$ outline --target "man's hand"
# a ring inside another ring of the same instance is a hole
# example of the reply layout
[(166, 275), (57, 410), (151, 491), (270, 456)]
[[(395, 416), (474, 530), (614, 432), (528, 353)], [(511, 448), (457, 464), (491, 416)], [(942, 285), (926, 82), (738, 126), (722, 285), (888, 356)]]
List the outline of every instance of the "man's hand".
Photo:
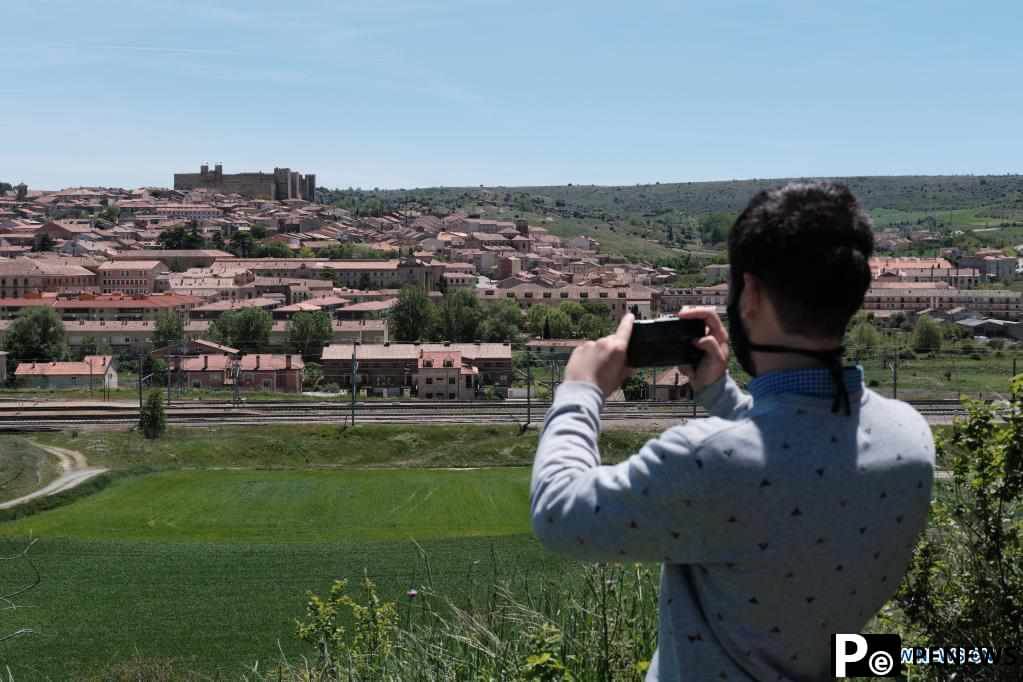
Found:
[(579, 381), (586, 382), (597, 385), (606, 397), (619, 388), (631, 372), (626, 363), (626, 350), (633, 326), (634, 316), (628, 312), (622, 319), (615, 333), (595, 341), (587, 341), (573, 351), (565, 370), (565, 381)]
[(685, 307), (677, 315), (683, 319), (699, 319), (704, 321), (708, 329), (708, 334), (692, 344), (703, 350), (705, 354), (697, 367), (683, 366), (679, 369), (690, 379), (690, 383), (694, 392), (699, 392), (704, 388), (718, 380), (727, 370), (730, 349), (727, 332), (713, 307)]

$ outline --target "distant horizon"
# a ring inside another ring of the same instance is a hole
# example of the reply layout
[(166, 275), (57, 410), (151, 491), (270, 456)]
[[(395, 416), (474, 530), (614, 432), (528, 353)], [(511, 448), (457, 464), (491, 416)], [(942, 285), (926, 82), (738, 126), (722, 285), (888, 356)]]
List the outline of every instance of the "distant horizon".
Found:
[[(373, 187), (353, 185), (332, 186), (318, 182), (316, 188), (331, 191), (346, 191), (351, 190), (369, 192), (417, 191), (431, 189), (514, 189), (556, 187), (598, 187), (602, 188), (692, 184), (702, 184), (796, 180), (816, 180), (866, 178), (899, 178), (916, 177), (923, 178), (1016, 177), (1023, 176), (1023, 171), (998, 173), (939, 173), (871, 174), (809, 175), (784, 175), (721, 179), (677, 180), (619, 183), (590, 183), (568, 182), (553, 184), (440, 184), (400, 187)], [(173, 190), (173, 181), (169, 185), (145, 184), (112, 185), (96, 184), (73, 184), (60, 187), (39, 187), (26, 183), (30, 191), (52, 192), (73, 189), (162, 189)], [(234, 172), (258, 172), (258, 169), (240, 169), (233, 171), (226, 167), (223, 171), (227, 174)], [(17, 186), (18, 181), (7, 180), (0, 174), (0, 182), (8, 182)], [(292, 167), (291, 170), (304, 174), (305, 170)]]

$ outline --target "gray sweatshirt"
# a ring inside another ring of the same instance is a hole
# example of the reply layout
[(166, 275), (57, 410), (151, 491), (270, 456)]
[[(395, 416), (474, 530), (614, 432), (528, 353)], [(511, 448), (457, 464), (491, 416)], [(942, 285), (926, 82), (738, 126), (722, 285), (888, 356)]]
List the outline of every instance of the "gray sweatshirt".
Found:
[(532, 473), (531, 508), (533, 530), (547, 549), (586, 561), (661, 562), (658, 645), (646, 681), (707, 680), (831, 680), (831, 633), (857, 633), (897, 589), (928, 514), (934, 467), (934, 443), (928, 424), (912, 407), (863, 387), (861, 368), (844, 370), (850, 394), (851, 416), (831, 413), (830, 376), (825, 368), (772, 373), (755, 379), (746, 395), (727, 374), (695, 397), (713, 416), (686, 422), (647, 442), (638, 453), (618, 465), (601, 465), (597, 444), (603, 395), (595, 385), (577, 382), (562, 383), (547, 414)]

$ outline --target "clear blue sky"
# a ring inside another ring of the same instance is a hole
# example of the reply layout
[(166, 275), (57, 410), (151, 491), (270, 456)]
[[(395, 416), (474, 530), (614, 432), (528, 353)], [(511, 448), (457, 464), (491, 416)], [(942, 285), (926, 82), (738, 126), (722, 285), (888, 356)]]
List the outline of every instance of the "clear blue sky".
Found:
[(173, 171), (194, 171), (202, 161), (224, 162), (226, 172), (272, 169), (275, 164), (317, 173), (320, 186), (396, 187), (441, 185), (622, 184), (714, 179), (883, 174), (1007, 173), (1023, 171), (1023, 7), (1018, 0), (979, 3), (934, 1), (624, 2), (549, 0), (354, 0), (221, 2), (217, 0), (33, 0), (4, 3), (0, 18), (0, 180), (27, 182), (31, 187), (171, 185)]

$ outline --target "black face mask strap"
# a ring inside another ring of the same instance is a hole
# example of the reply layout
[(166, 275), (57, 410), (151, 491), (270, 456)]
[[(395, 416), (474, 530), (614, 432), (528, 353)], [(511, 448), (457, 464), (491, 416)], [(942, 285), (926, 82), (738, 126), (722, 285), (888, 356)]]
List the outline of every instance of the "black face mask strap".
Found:
[(793, 348), (785, 346), (753, 344), (748, 345), (751, 350), (761, 352), (784, 353), (793, 353), (815, 358), (825, 363), (830, 371), (834, 389), (834, 395), (832, 407), (832, 412), (836, 414), (841, 406), (846, 416), (851, 414), (850, 402), (843, 375), (842, 360), (844, 348), (840, 347), (835, 349), (818, 351)]

